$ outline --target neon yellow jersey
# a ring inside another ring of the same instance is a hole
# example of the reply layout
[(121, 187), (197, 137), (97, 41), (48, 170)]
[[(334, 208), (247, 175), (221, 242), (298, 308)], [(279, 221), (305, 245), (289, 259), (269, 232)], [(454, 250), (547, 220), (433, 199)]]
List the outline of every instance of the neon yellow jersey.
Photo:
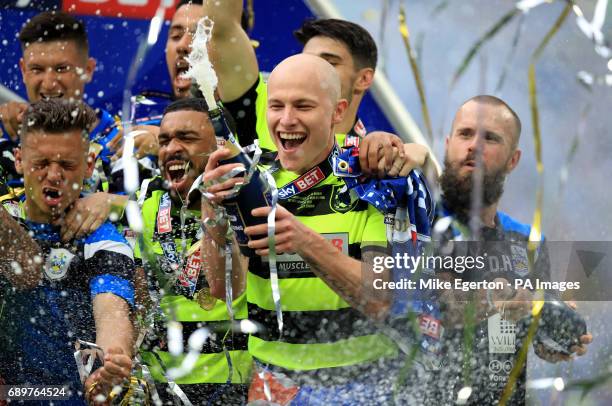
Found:
[[(247, 278), (247, 298), (250, 320), (261, 323), (266, 331), (249, 336), (249, 352), (259, 361), (289, 370), (306, 371), (359, 365), (363, 366), (378, 359), (397, 356), (397, 346), (383, 334), (378, 334), (376, 326), (344, 300), (310, 269), (309, 265), (296, 254), (281, 254), (276, 257), (284, 327), (280, 340), (271, 288), (269, 266), (266, 258), (255, 258), (250, 260)], [(343, 182), (332, 174), (330, 164), (326, 161), (316, 168), (322, 171), (317, 175), (321, 180), (312, 187), (299, 193), (291, 192), (291, 185), (299, 180), (296, 174), (280, 169), (273, 174), (283, 198), (279, 203), (296, 216), (299, 221), (327, 238), (346, 255), (360, 260), (363, 249), (386, 247), (386, 236), (383, 216), (373, 207), (360, 200), (347, 200)]]
[[(227, 323), (230, 318), (224, 301), (216, 300), (210, 310), (205, 310), (194, 300), (177, 291), (171, 286), (159, 302), (164, 317), (181, 322), (185, 342), (184, 347), (188, 349), (187, 340), (191, 333), (200, 327), (206, 327), (215, 333), (206, 344), (191, 373), (175, 381), (178, 384), (222, 384), (228, 381), (230, 370), (223, 347), (227, 349), (233, 363), (231, 382), (237, 384), (246, 384), (250, 378), (252, 366), (252, 359), (247, 350), (247, 334), (229, 334), (229, 339), (224, 340), (223, 329), (227, 329)], [(153, 274), (162, 286), (168, 281), (163, 279), (163, 273), (168, 271), (168, 256), (162, 247), (162, 243), (168, 243), (159, 236), (161, 216), (159, 212), (168, 208), (171, 218), (169, 223), (173, 229), (169, 232), (176, 248), (176, 255), (182, 255), (183, 244), (178, 210), (164, 205), (166, 191), (155, 186), (159, 181), (155, 179), (149, 182), (140, 199), (144, 224), (143, 235), (144, 246), (140, 247), (140, 252), (144, 258), (156, 262), (147, 266), (148, 270), (157, 267)], [(153, 352), (141, 351), (143, 359), (147, 364), (154, 379), (159, 382), (165, 382), (164, 370), (180, 364), (182, 357), (173, 357), (168, 351), (158, 350)], [(186, 241), (185, 248), (188, 252), (198, 238), (199, 220), (199, 212), (192, 212), (192, 221), (187, 221), (183, 224)], [(243, 319), (247, 317), (246, 296), (244, 294), (233, 301), (234, 319)]]

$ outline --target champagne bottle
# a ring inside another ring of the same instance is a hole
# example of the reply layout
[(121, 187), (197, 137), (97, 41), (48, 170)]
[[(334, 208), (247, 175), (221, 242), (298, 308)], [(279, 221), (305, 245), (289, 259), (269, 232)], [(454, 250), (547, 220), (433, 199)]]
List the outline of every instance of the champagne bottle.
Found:
[[(226, 199), (223, 204), (229, 216), (230, 225), (234, 232), (242, 254), (248, 257), (255, 257), (255, 252), (247, 246), (249, 238), (244, 231), (245, 227), (267, 223), (267, 217), (255, 217), (250, 214), (253, 209), (264, 206), (270, 206), (271, 199), (268, 187), (264, 181), (259, 170), (255, 169), (249, 183), (242, 186), (238, 194), (230, 199)], [(252, 169), (253, 163), (249, 156), (245, 153), (229, 127), (221, 109), (217, 108), (209, 112), (210, 118), (214, 129), (218, 147), (225, 147), (232, 152), (230, 157), (220, 162), (220, 164), (237, 163), (243, 164), (247, 172)]]

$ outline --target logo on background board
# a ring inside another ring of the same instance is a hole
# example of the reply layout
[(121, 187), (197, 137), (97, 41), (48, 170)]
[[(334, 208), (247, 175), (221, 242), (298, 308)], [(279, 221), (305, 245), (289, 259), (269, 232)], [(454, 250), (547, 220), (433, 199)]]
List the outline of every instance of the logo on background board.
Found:
[[(130, 18), (149, 19), (154, 16), (160, 4), (160, 0), (62, 0), (62, 10), (75, 14), (82, 15), (89, 15)], [(163, 0), (166, 6), (164, 19), (171, 19), (178, 0)]]

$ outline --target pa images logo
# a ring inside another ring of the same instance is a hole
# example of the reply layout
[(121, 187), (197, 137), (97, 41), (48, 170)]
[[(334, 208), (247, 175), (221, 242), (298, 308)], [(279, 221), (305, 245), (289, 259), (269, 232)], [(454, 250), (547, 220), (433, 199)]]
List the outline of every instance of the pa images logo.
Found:
[(52, 249), (47, 258), (44, 269), (45, 269), (45, 274), (50, 281), (59, 280), (63, 279), (66, 275), (71, 262), (74, 257), (74, 255), (66, 249), (62, 248)]
[(338, 213), (345, 213), (350, 211), (355, 208), (359, 200), (350, 193), (346, 185), (337, 185), (333, 186), (332, 193), (330, 199), (330, 208), (334, 211)]

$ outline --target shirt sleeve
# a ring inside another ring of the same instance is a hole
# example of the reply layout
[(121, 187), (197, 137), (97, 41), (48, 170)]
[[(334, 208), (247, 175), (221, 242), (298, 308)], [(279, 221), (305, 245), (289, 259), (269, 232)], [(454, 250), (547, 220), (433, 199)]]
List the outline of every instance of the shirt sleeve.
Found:
[(134, 306), (134, 256), (131, 248), (125, 239), (112, 224), (107, 222), (86, 239), (84, 250), (86, 265), (91, 272), (90, 285), (90, 291), (92, 298), (101, 293), (112, 293), (126, 300), (130, 305)]
[(242, 96), (235, 100), (230, 102), (224, 102), (223, 104), (231, 114), (236, 124), (236, 128), (238, 135), (238, 140), (243, 147), (252, 144), (256, 136), (257, 114), (256, 108), (257, 92), (257, 88), (261, 80), (261, 76)]
[(229, 111), (236, 124), (236, 129), (239, 143), (243, 146), (247, 146), (253, 144), (254, 140), (258, 138), (260, 147), (264, 152), (275, 151), (276, 149), (268, 130), (266, 117), (267, 105), (267, 84), (264, 80), (261, 74), (258, 79), (249, 90), (236, 100), (223, 103), (224, 107)]

